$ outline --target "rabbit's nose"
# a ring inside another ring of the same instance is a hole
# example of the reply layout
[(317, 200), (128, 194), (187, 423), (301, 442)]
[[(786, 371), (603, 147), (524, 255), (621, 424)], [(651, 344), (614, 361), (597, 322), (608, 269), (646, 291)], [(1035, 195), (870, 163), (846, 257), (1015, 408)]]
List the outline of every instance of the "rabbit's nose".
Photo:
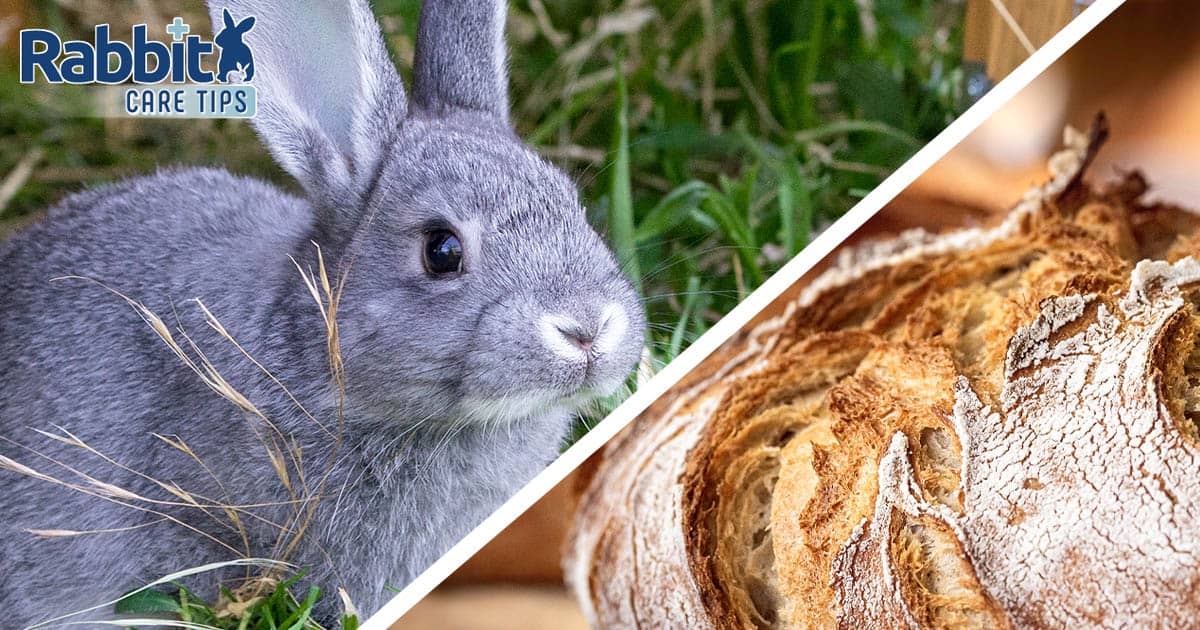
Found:
[(581, 328), (575, 327), (560, 328), (557, 329), (568, 341), (574, 344), (583, 350), (587, 351), (592, 348), (595, 337), (594, 333), (586, 332)]
[(596, 329), (586, 326), (576, 318), (567, 315), (553, 314), (543, 316), (540, 327), (543, 339), (551, 351), (565, 358), (573, 360), (578, 359), (580, 355), (589, 356), (593, 348), (596, 337)]
[(578, 358), (581, 354), (590, 359), (608, 353), (619, 343), (627, 325), (627, 319), (622, 308), (616, 304), (608, 304), (588, 321), (561, 314), (546, 315), (541, 324), (543, 336), (548, 346), (556, 353), (571, 359)]

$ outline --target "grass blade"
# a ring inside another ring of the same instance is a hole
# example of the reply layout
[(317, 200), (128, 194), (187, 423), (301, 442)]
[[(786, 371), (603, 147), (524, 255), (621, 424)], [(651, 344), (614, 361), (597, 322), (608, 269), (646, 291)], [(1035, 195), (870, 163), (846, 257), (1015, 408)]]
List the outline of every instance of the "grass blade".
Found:
[[(113, 607), (120, 601), (156, 587), (173, 583), (190, 576), (218, 570), (229, 567), (246, 566), (274, 569), (293, 569), (292, 565), (276, 561), (258, 558), (239, 559), (202, 565), (173, 573), (157, 579), (114, 600), (108, 601), (101, 604), (46, 620), (30, 626), (28, 630), (49, 627), (57, 623), (64, 625), (75, 625), (87, 623), (103, 623), (101, 622), (71, 622), (66, 620), (83, 614)], [(137, 620), (122, 620), (111, 625), (136, 625)], [(164, 623), (159, 619), (155, 623)], [(173, 627), (190, 627), (177, 625)]]
[(714, 192), (709, 184), (696, 180), (691, 180), (675, 188), (662, 198), (656, 206), (644, 217), (635, 230), (634, 239), (637, 243), (644, 243), (666, 234), (687, 219), (689, 214), (696, 209), (703, 195)]
[(640, 294), (641, 290), (641, 277), (634, 234), (634, 224), (629, 143), (628, 97), (625, 77), (622, 71), (621, 56), (617, 57), (615, 78), (617, 103), (614, 118), (614, 130), (612, 139), (608, 217), (611, 243), (618, 260)]
[(672, 333), (668, 352), (667, 361), (673, 360), (679, 354), (682, 349), (686, 333), (700, 293), (700, 279), (696, 275), (688, 278), (687, 290), (679, 319)]

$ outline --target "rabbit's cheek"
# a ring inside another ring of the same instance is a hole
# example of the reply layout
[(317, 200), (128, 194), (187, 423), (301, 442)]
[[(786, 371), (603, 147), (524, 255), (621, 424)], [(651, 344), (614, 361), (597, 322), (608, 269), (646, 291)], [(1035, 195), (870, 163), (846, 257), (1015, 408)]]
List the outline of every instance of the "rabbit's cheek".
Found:
[(603, 308), (600, 329), (594, 341), (593, 348), (598, 357), (609, 357), (619, 350), (626, 341), (629, 325), (629, 318), (624, 307), (618, 304), (612, 303)]

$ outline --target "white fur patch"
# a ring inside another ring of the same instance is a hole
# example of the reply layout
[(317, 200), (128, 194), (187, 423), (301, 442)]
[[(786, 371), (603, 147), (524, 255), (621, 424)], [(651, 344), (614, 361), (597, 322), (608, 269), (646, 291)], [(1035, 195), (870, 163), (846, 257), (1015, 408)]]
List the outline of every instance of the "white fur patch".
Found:
[(539, 331), (546, 346), (556, 354), (566, 359), (574, 361), (585, 358), (587, 351), (571, 341), (562, 331), (580, 328), (575, 319), (566, 316), (554, 314), (547, 314), (542, 317), (538, 325)]
[(547, 392), (530, 392), (524, 394), (510, 395), (492, 398), (466, 397), (460, 403), (459, 407), (463, 416), (482, 423), (502, 423), (541, 413), (561, 402), (559, 397)]
[(628, 317), (624, 309), (618, 303), (610, 303), (604, 307), (598, 331), (593, 343), (593, 351), (599, 355), (605, 355), (610, 353), (620, 345), (628, 329)]

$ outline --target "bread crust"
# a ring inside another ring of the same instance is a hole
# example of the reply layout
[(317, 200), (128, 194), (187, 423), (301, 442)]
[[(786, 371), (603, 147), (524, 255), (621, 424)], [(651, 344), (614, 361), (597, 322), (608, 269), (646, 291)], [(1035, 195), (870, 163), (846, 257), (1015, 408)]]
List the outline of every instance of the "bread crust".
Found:
[(810, 285), (782, 316), (756, 327), (703, 366), (703, 373), (647, 412), (611, 446), (582, 498), (567, 559), (569, 580), (594, 625), (606, 627), (773, 628), (946, 628), (1187, 626), (1200, 617), (1200, 485), (1196, 418), (1200, 418), (1200, 353), (1196, 346), (1200, 219), (1183, 209), (1140, 202), (1148, 186), (1135, 172), (1100, 190), (1081, 179), (1108, 131), (1101, 118), (1088, 134), (1066, 133), (1066, 149), (1051, 160), (1051, 180), (1032, 190), (998, 225), (935, 236), (918, 230), (851, 251)]

